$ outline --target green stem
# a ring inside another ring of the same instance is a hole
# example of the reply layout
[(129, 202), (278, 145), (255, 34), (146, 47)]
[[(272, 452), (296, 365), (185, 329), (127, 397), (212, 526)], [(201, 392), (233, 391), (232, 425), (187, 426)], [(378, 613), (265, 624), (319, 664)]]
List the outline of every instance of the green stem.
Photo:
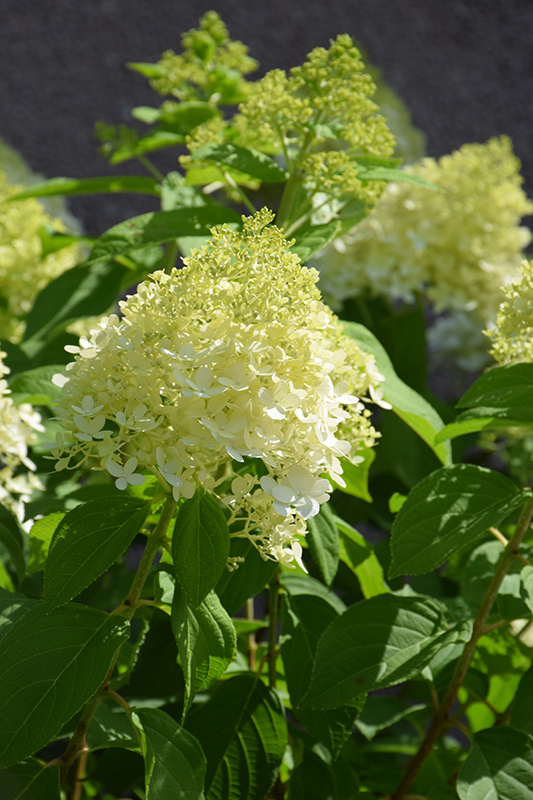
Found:
[(423, 741), (417, 753), (409, 764), (406, 774), (397, 788), (390, 797), (390, 800), (404, 800), (407, 791), (413, 782), (425, 760), (431, 752), (434, 744), (448, 722), (448, 716), (472, 660), (478, 641), (485, 632), (485, 622), (496, 599), (503, 580), (515, 558), (523, 538), (530, 525), (533, 514), (533, 499), (529, 499), (524, 506), (521, 513), (513, 536), (507, 545), (474, 621), (472, 636), (465, 646), (456, 668), (455, 672), (444, 698), (427, 731)]
[(301, 182), (300, 179), (291, 174), (285, 186), (280, 203), (279, 209), (276, 218), (276, 223), (278, 227), (288, 229), (292, 221), (293, 209)]
[(160, 269), (168, 274), (175, 265), (176, 260), (178, 253), (178, 245), (177, 240), (172, 240), (167, 243), (164, 255), (161, 262)]
[(164, 179), (164, 175), (142, 154), (138, 154), (136, 157), (139, 162), (150, 172), (159, 183), (162, 183)]
[(253, 216), (257, 210), (251, 202), (245, 193), (242, 189), (225, 170), (223, 174), (226, 181), (238, 194), (242, 202), (251, 213)]
[(277, 674), (276, 670), (277, 650), (276, 646), (277, 642), (277, 629), (278, 615), (279, 593), (280, 584), (279, 583), (279, 567), (275, 572), (269, 584), (269, 616), (268, 639), (268, 660), (269, 684), (270, 688), (275, 689)]

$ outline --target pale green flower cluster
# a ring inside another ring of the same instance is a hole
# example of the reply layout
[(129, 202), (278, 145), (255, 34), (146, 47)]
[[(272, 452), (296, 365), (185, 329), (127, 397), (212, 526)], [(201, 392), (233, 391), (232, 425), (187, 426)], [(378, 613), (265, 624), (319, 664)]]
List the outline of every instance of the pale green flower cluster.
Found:
[(406, 171), (425, 178), (441, 190), (435, 191), (405, 183), (390, 183), (370, 216), (344, 236), (336, 240), (313, 263), (319, 269), (323, 293), (333, 307), (339, 307), (345, 299), (367, 292), (412, 302), (417, 293), (424, 292), (438, 310), (475, 311), (483, 323), (494, 318), (501, 299), (501, 287), (517, 273), (522, 250), (531, 238), (530, 232), (519, 224), (521, 217), (533, 211), (533, 205), (526, 197), (521, 187), (520, 164), (507, 137), (490, 139), (486, 144), (470, 144), (439, 160), (426, 158)]
[(171, 95), (182, 101), (187, 101), (199, 99), (217, 103), (221, 100), (227, 103), (238, 103), (246, 93), (247, 83), (243, 76), (257, 69), (257, 62), (248, 55), (248, 47), (241, 42), (230, 40), (226, 26), (215, 11), (209, 11), (201, 18), (198, 29), (191, 29), (182, 36), (183, 53), (179, 55), (170, 50), (165, 52), (157, 66), (160, 74), (150, 81), (152, 87), (162, 95)]
[(0, 350), (0, 503), (10, 509), (22, 522), (23, 516), (23, 505), (32, 489), (40, 486), (39, 480), (27, 472), (15, 476), (15, 471), (22, 465), (30, 472), (36, 469), (28, 454), (28, 445), (35, 443), (35, 431), (44, 431), (40, 416), (29, 403), (25, 403), (15, 406), (9, 395), (10, 391), (5, 377), (10, 371), (3, 361), (6, 354)]
[(506, 299), (501, 305), (497, 316), (495, 328), (487, 333), (492, 338), (492, 348), (491, 353), (499, 363), (508, 363), (529, 362), (533, 361), (533, 261), (523, 259), (519, 276), (504, 288)]
[[(191, 497), (198, 485), (215, 492), (228, 508), (235, 536), (248, 537), (264, 556), (289, 563), (301, 553), (296, 536), (305, 532), (305, 520), (316, 514), (332, 489), (324, 473), (342, 485), (342, 457), (358, 463), (357, 448), (372, 445), (376, 436), (361, 398), (368, 394), (380, 403), (380, 380), (373, 357), (365, 354), (344, 334), (338, 320), (321, 300), (315, 270), (303, 268), (279, 229), (269, 224), (274, 216), (266, 209), (245, 219), (242, 234), (224, 226), (213, 229), (211, 241), (184, 260), (184, 269), (155, 273), (121, 304), (123, 318), (109, 316), (88, 339), (82, 339), (75, 361), (56, 380), (63, 385), (63, 399), (58, 413), (65, 429), (52, 453), (58, 470), (96, 462), (114, 477), (119, 490), (145, 481), (140, 471), (151, 470), (175, 499)], [(241, 462), (250, 459), (249, 472), (232, 478), (232, 461)]]
[(79, 249), (76, 244), (42, 257), (42, 246), (39, 232), (42, 226), (50, 226), (62, 232), (65, 228), (61, 220), (51, 217), (37, 199), (32, 198), (9, 203), (9, 199), (21, 191), (23, 186), (11, 184), (4, 173), (0, 171), (0, 338), (16, 342), (21, 338), (24, 328), (22, 318), (30, 309), (35, 297), (52, 279), (73, 266), (79, 259)]

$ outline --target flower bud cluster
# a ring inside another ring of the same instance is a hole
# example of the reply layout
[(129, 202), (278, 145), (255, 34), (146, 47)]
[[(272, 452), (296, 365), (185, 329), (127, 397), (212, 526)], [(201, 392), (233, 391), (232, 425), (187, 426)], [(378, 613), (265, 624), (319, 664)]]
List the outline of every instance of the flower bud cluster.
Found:
[(499, 363), (508, 363), (529, 362), (533, 361), (533, 261), (523, 259), (519, 276), (504, 288), (506, 300), (501, 304), (494, 329), (486, 333), (492, 338), (492, 348), (491, 353)]
[(493, 138), (485, 144), (470, 144), (439, 160), (426, 158), (405, 170), (433, 182), (440, 192), (405, 183), (388, 184), (372, 214), (344, 236), (336, 240), (313, 263), (320, 271), (322, 292), (333, 307), (339, 307), (345, 299), (368, 291), (412, 303), (416, 292), (424, 292), (438, 310), (475, 311), (484, 322), (493, 319), (502, 298), (501, 287), (516, 274), (522, 250), (531, 238), (528, 229), (519, 226), (520, 218), (533, 210), (521, 187), (520, 164), (507, 137)]
[[(123, 319), (111, 315), (86, 339), (80, 340), (79, 352), (61, 379), (63, 398), (58, 413), (65, 430), (53, 451), (58, 471), (85, 463), (108, 470), (120, 490), (143, 482), (142, 470), (152, 471), (175, 500), (191, 497), (198, 485), (217, 493), (229, 510), (233, 535), (250, 538), (265, 557), (290, 562), (300, 554), (297, 536), (305, 532), (305, 520), (317, 513), (332, 487), (324, 474), (342, 484), (341, 457), (358, 461), (357, 448), (372, 445), (377, 435), (361, 399), (370, 391), (379, 403), (381, 380), (373, 359), (344, 334), (338, 320), (321, 300), (315, 270), (303, 268), (279, 229), (270, 225), (273, 215), (267, 209), (245, 219), (242, 234), (224, 226), (212, 229), (212, 240), (184, 260), (184, 269), (155, 273), (121, 304)], [(242, 464), (244, 475), (234, 476), (232, 463)]]
[(35, 431), (44, 431), (40, 416), (29, 403), (25, 403), (15, 406), (10, 396), (10, 391), (4, 376), (11, 372), (3, 362), (6, 354), (0, 350), (0, 503), (7, 507), (22, 520), (24, 515), (22, 505), (31, 489), (40, 486), (39, 482), (26, 473), (15, 475), (16, 470), (22, 465), (28, 470), (35, 471), (35, 465), (28, 456), (28, 445), (35, 442)]

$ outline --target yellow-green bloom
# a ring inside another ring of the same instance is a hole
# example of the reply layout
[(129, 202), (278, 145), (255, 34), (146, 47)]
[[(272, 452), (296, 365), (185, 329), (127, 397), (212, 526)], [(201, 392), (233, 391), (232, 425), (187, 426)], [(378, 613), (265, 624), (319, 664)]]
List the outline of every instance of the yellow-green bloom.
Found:
[[(303, 267), (278, 228), (269, 225), (273, 215), (267, 209), (245, 219), (242, 234), (223, 226), (212, 230), (212, 240), (184, 260), (184, 269), (155, 273), (121, 304), (123, 319), (108, 317), (88, 339), (82, 339), (75, 361), (69, 365), (59, 413), (65, 430), (53, 452), (59, 469), (95, 462), (114, 477), (120, 489), (142, 480), (141, 470), (151, 470), (174, 497), (190, 497), (198, 484), (219, 494), (242, 529), (236, 535), (249, 537), (265, 557), (289, 562), (299, 554), (292, 547), (297, 535), (305, 532), (305, 519), (317, 512), (331, 488), (324, 474), (342, 482), (340, 458), (357, 459), (358, 446), (371, 446), (376, 436), (361, 398), (371, 391), (379, 402), (379, 376), (373, 359), (348, 338), (316, 288), (317, 272)], [(261, 461), (268, 481), (248, 474), (223, 487), (231, 478), (231, 461)]]
[(529, 362), (533, 361), (533, 260), (523, 260), (519, 276), (504, 288), (506, 298), (500, 307), (497, 317), (495, 328), (487, 333), (492, 339), (492, 354), (500, 363), (508, 363)]
[(346, 235), (334, 241), (313, 264), (320, 270), (321, 286), (325, 296), (334, 307), (339, 307), (345, 299), (367, 292), (411, 302), (417, 293), (424, 293), (433, 303), (437, 311), (475, 311), (482, 324), (494, 318), (502, 297), (501, 287), (516, 275), (523, 249), (531, 237), (530, 232), (519, 224), (521, 217), (532, 212), (533, 206), (521, 188), (520, 164), (507, 137), (493, 138), (485, 144), (469, 144), (438, 160), (426, 158), (405, 170), (433, 182), (441, 191), (433, 191), (406, 183), (391, 183), (384, 191), (373, 213)]

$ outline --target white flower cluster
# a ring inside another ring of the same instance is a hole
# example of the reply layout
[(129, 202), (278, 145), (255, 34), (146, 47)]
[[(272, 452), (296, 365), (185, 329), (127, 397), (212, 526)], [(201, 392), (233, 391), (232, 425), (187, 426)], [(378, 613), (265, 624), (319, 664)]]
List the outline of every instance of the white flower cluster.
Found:
[[(341, 457), (357, 461), (357, 448), (372, 445), (377, 435), (361, 400), (371, 389), (378, 402), (380, 377), (373, 359), (344, 334), (338, 320), (321, 300), (315, 270), (303, 268), (279, 229), (270, 225), (272, 214), (266, 209), (245, 220), (242, 234), (224, 227), (213, 229), (213, 240), (185, 260), (185, 269), (155, 273), (121, 304), (123, 319), (110, 315), (87, 340), (82, 337), (75, 361), (68, 366), (67, 378), (57, 378), (63, 385), (63, 398), (59, 413), (66, 434), (59, 436), (53, 454), (57, 469), (74, 468), (87, 461), (108, 470), (120, 489), (143, 482), (142, 470), (150, 470), (175, 499), (191, 497), (198, 485), (216, 493), (229, 510), (232, 535), (250, 538), (264, 557), (289, 563), (301, 554), (297, 536), (306, 532), (305, 520), (316, 514), (332, 489), (326, 474), (342, 485)], [(233, 478), (232, 461), (241, 463), (249, 459), (249, 472)]]
[(39, 482), (33, 475), (26, 473), (15, 475), (15, 471), (22, 465), (30, 472), (35, 470), (35, 465), (28, 456), (28, 445), (35, 442), (34, 431), (44, 431), (40, 416), (29, 403), (25, 403), (15, 406), (9, 395), (10, 391), (5, 377), (10, 371), (3, 362), (6, 354), (0, 351), (0, 503), (7, 507), (22, 521), (23, 517), (23, 503), (28, 500), (31, 489), (41, 487)]

